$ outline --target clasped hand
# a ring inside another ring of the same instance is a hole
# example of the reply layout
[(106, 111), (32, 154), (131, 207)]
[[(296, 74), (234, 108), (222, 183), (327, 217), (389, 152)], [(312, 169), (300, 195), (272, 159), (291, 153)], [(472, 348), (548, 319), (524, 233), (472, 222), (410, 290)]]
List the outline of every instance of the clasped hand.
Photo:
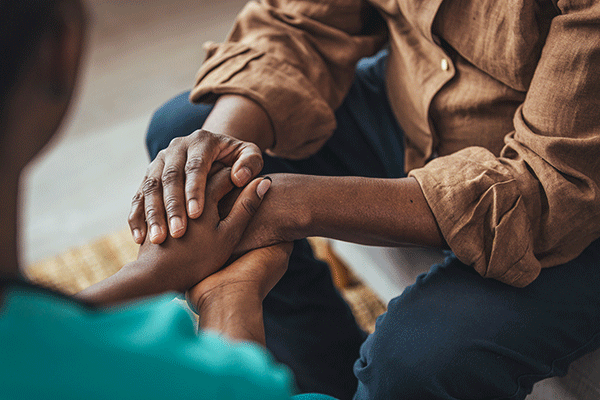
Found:
[(262, 152), (254, 143), (241, 141), (226, 135), (212, 133), (205, 130), (198, 130), (186, 137), (173, 139), (168, 147), (160, 152), (148, 167), (146, 175), (132, 202), (131, 210), (128, 221), (135, 241), (139, 244), (143, 243), (147, 235), (152, 243), (160, 244), (168, 237), (167, 231), (174, 238), (182, 237), (186, 231), (188, 220), (198, 218), (205, 208), (205, 193), (207, 180), (217, 165), (230, 167), (231, 181), (238, 187), (242, 187), (259, 174), (263, 166)]
[[(258, 208), (272, 180), (258, 179), (246, 184), (262, 170), (263, 161), (261, 152), (255, 145), (226, 136), (199, 130), (184, 138), (174, 139), (166, 150), (161, 151), (149, 167), (145, 178), (133, 201), (129, 221), (133, 237), (141, 246), (139, 259), (143, 264), (152, 265), (152, 261), (160, 260), (159, 265), (149, 274), (163, 281), (168, 288), (182, 292), (197, 284), (188, 294), (189, 302), (200, 311), (208, 304), (222, 304), (234, 301), (255, 301), (259, 304), (285, 272), (292, 244), (265, 228), (279, 225), (273, 218), (286, 219), (275, 210), (281, 207)], [(219, 296), (227, 297), (227, 301), (218, 301)]]
[(218, 204), (235, 187), (230, 179), (230, 168), (223, 168), (214, 173), (207, 183), (204, 211), (200, 217), (189, 222), (186, 234), (182, 237), (176, 239), (169, 237), (160, 245), (155, 245), (147, 238), (140, 248), (138, 260), (141, 264), (153, 266), (147, 274), (160, 281), (166, 289), (183, 292), (210, 275), (216, 272), (226, 263), (240, 239), (246, 227), (258, 208), (271, 183), (269, 179), (256, 179), (246, 186), (235, 200), (227, 214), (223, 216)]

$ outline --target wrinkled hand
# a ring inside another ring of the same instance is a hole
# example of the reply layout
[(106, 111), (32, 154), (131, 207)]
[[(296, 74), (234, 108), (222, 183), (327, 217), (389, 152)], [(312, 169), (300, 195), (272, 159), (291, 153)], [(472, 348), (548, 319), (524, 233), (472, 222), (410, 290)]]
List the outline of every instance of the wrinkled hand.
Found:
[(231, 172), (229, 168), (224, 168), (213, 175), (207, 185), (204, 211), (200, 217), (194, 220), (190, 220), (186, 235), (178, 239), (169, 238), (161, 245), (152, 244), (148, 238), (141, 247), (138, 261), (142, 261), (144, 265), (152, 265), (153, 270), (149, 272), (153, 279), (162, 280), (164, 285), (167, 289), (183, 292), (203, 279), (215, 272), (226, 263), (242, 235), (247, 225), (259, 207), (263, 197), (271, 182), (267, 179), (255, 179), (242, 190), (229, 211), (225, 215), (219, 211), (219, 201), (235, 187), (230, 178)]
[(220, 163), (231, 168), (231, 180), (237, 187), (243, 187), (260, 172), (263, 166), (262, 152), (254, 143), (241, 141), (226, 135), (214, 134), (205, 130), (198, 130), (188, 136), (173, 139), (168, 148), (161, 151), (149, 166), (141, 186), (133, 199), (128, 221), (135, 241), (141, 245), (148, 235), (152, 243), (160, 244), (168, 237), (167, 231), (175, 238), (181, 238), (186, 231), (189, 223), (188, 216), (192, 219), (198, 218), (206, 207), (206, 201), (204, 196), (207, 178), (214, 169), (215, 163)]

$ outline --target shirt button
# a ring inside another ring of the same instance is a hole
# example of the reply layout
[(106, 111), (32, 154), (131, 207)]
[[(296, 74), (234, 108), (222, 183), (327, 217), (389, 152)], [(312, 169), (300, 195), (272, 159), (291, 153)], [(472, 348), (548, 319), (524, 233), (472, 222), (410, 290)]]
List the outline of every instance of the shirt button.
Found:
[(448, 71), (449, 69), (449, 64), (448, 60), (444, 58), (444, 59), (441, 60), (441, 69), (444, 71)]

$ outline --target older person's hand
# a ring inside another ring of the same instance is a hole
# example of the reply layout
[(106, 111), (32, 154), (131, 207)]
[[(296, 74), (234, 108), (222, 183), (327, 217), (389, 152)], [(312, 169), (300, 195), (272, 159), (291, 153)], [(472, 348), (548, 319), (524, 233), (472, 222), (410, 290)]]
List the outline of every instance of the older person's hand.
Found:
[(204, 130), (198, 130), (188, 136), (173, 139), (168, 148), (161, 151), (149, 166), (145, 177), (132, 202), (132, 206), (128, 221), (135, 241), (139, 244), (143, 243), (147, 235), (152, 243), (160, 245), (167, 237), (167, 222), (171, 236), (175, 238), (182, 237), (186, 231), (188, 223), (188, 215), (192, 220), (199, 217), (207, 205), (204, 195), (208, 178), (216, 166), (223, 165), (231, 167), (231, 181), (238, 187), (244, 186), (261, 171), (263, 164), (261, 151), (255, 144), (239, 140), (227, 135), (214, 133)]
[(201, 129), (186, 137), (174, 139), (168, 147), (159, 153), (155, 160), (150, 164), (145, 177), (133, 200), (129, 220), (131, 231), (136, 243), (141, 244), (148, 235), (152, 243), (159, 244), (165, 240), (169, 233), (174, 238), (182, 237), (186, 231), (188, 220), (200, 217), (205, 207), (204, 189), (208, 178), (218, 163), (231, 168), (231, 181), (238, 187), (242, 187), (259, 174), (263, 166), (262, 151), (271, 148), (274, 144), (274, 134), (270, 119), (262, 107), (250, 99), (243, 96), (227, 94), (219, 97)]
[(157, 264), (152, 271), (154, 279), (163, 280), (168, 289), (183, 292), (203, 279), (215, 272), (226, 263), (240, 239), (247, 225), (258, 209), (264, 195), (271, 183), (269, 179), (256, 179), (245, 187), (229, 211), (223, 215), (218, 206), (222, 198), (234, 188), (230, 178), (230, 168), (224, 168), (214, 174), (207, 184), (204, 212), (199, 218), (190, 221), (186, 234), (178, 239), (168, 238), (160, 245), (152, 244), (148, 237), (140, 249), (138, 261), (148, 265)]

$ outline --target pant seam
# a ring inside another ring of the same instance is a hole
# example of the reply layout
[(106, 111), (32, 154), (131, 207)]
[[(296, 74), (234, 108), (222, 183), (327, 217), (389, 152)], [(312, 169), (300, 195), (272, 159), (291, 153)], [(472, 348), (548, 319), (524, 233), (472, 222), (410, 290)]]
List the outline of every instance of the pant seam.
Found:
[[(591, 339), (581, 346), (567, 354), (563, 356), (552, 361), (551, 367), (549, 372), (543, 375), (536, 383), (542, 380), (550, 378), (556, 376), (555, 373), (557, 369), (556, 363), (561, 361), (576, 354), (584, 349), (589, 346), (600, 338), (600, 332), (595, 333)], [(541, 374), (525, 374), (518, 377), (517, 380), (518, 387), (516, 392), (509, 397), (498, 397), (490, 400), (510, 400), (515, 399), (522, 393), (523, 387), (521, 383), (522, 379), (529, 377), (537, 377)], [(585, 353), (578, 357), (579, 358), (585, 354)]]

